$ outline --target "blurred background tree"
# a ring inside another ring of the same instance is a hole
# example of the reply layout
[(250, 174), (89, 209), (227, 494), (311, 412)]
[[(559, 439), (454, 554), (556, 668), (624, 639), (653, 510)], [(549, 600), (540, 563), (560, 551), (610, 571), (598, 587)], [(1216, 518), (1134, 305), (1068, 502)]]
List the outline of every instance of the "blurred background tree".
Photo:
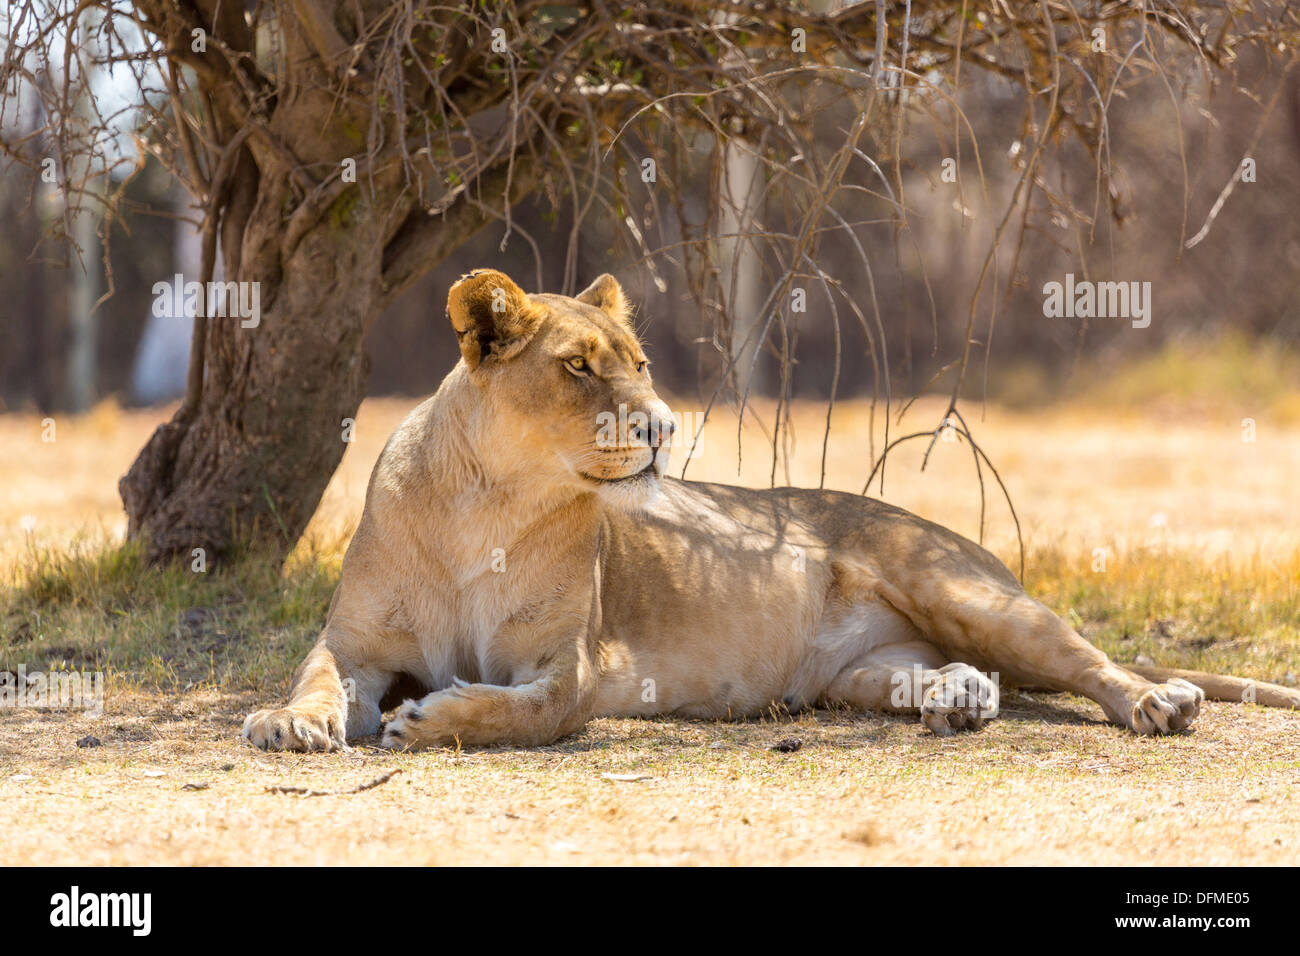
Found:
[[(598, 271), (617, 271), (635, 295), (661, 386), (704, 407), (761, 392), (779, 399), (771, 430), (774, 480), (791, 398), (870, 394), (881, 402), (935, 387), (957, 401), (982, 398), (991, 380), (1062, 377), (1082, 350), (1117, 355), (1155, 347), (1170, 336), (1229, 325), (1283, 344), (1295, 341), (1300, 270), (1300, 91), (1293, 70), (1300, 28), (1288, 3), (817, 3), (437, 4), (402, 0), (14, 0), (4, 13), (0, 140), (9, 158), (0, 198), (9, 228), (0, 240), (0, 287), (7, 342), (0, 395), (6, 405), (75, 410), (104, 395), (153, 401), (182, 388), (180, 408), (150, 441), (120, 486), (132, 536), (143, 536), (153, 557), (253, 542), (287, 552), (303, 529), (344, 450), (343, 431), (366, 392), (429, 392), (455, 360), (455, 344), (441, 317), (445, 288), (461, 271), (492, 264), (535, 290), (573, 293)], [(1044, 319), (1041, 287), (1070, 271), (1082, 278), (1152, 281), (1153, 326)], [(174, 276), (259, 284), (260, 322), (154, 313), (154, 285)], [(1246, 159), (1254, 174), (1211, 213), (1224, 189), (1239, 180)], [(890, 436), (863, 436), (873, 459)]]

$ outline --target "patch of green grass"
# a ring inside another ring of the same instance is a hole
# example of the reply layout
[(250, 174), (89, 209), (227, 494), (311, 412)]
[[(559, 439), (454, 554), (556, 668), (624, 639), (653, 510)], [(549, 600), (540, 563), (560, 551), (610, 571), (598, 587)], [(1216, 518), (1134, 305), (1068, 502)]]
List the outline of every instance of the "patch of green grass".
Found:
[(1143, 550), (1125, 553), (1111, 549), (1103, 570), (1093, 570), (1095, 558), (1089, 553), (1059, 547), (1037, 549), (1026, 562), (1027, 591), (1054, 610), (1117, 661), (1132, 663), (1141, 655), (1160, 665), (1230, 674), (1292, 685), (1300, 678), (1300, 551), (1283, 560), (1211, 560), (1189, 551)]
[(96, 670), (140, 688), (176, 689), (204, 685), (229, 688), (282, 686), (321, 630), (342, 561), (338, 552), (301, 547), (282, 569), (274, 556), (252, 553), (207, 572), (196, 572), (188, 561), (150, 568), (143, 560), (138, 544), (115, 545), (85, 540), (64, 548), (32, 548), (0, 593), (0, 669), (51, 669)]
[(1118, 363), (1108, 358), (1084, 359), (1064, 378), (1040, 364), (1022, 364), (1003, 370), (994, 398), (1014, 407), (1029, 407), (1051, 401), (1118, 413), (1176, 411), (1203, 406), (1244, 416), (1265, 417), (1284, 425), (1300, 421), (1300, 353), (1294, 347), (1266, 338), (1252, 338), (1231, 330), (1210, 338), (1172, 340), (1151, 354), (1129, 358)]
[[(186, 561), (162, 567), (147, 567), (136, 544), (117, 546), (84, 541), (64, 549), (32, 549), (0, 596), (0, 669), (96, 669), (135, 688), (169, 690), (200, 686), (237, 690), (280, 691), (320, 631), (340, 570), (342, 547), (301, 546), (282, 569), (270, 555), (248, 554), (223, 568), (197, 574)], [(1119, 662), (1133, 662), (1144, 656), (1157, 664), (1226, 673), (1289, 684), (1300, 674), (1300, 552), (1285, 560), (1210, 561), (1195, 553), (1175, 551), (1110, 552), (1104, 571), (1094, 571), (1092, 554), (1066, 546), (1034, 548), (1026, 562), (1026, 588)]]

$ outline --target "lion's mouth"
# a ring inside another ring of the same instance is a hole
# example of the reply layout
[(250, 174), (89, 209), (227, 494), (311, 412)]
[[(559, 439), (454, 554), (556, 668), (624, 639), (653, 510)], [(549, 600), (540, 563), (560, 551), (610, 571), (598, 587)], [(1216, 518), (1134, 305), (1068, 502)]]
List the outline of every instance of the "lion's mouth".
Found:
[(584, 472), (578, 472), (581, 477), (596, 484), (609, 485), (625, 483), (658, 476), (655, 459), (653, 458), (646, 466), (637, 472), (617, 478), (607, 478), (595, 476)]

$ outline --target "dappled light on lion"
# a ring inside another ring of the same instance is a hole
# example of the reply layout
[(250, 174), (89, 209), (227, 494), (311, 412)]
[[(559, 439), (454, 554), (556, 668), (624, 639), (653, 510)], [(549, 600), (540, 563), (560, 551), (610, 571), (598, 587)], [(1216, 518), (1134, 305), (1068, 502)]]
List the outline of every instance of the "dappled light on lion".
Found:
[[(862, 495), (795, 488), (750, 489), (667, 477), (675, 427), (672, 411), (655, 391), (647, 358), (630, 320), (630, 303), (615, 278), (604, 274), (576, 297), (526, 293), (501, 271), (479, 269), (451, 286), (446, 310), (462, 356), (435, 394), (415, 409), (394, 432), (377, 463), (321, 637), (296, 672), (288, 705), (248, 715), (242, 734), (256, 746), (278, 750), (330, 750), (381, 732), (384, 746), (546, 744), (581, 728), (596, 715), (734, 717), (827, 704), (914, 715), (935, 735), (978, 730), (998, 713), (1000, 684), (1024, 684), (1078, 693), (1099, 703), (1109, 720), (1142, 735), (1172, 734), (1191, 726), (1205, 697), (1297, 708), (1300, 691), (1205, 673), (1117, 665), (1022, 588), (1015, 575), (980, 545), (906, 511)], [(381, 704), (403, 680), (421, 688), (385, 725)]]

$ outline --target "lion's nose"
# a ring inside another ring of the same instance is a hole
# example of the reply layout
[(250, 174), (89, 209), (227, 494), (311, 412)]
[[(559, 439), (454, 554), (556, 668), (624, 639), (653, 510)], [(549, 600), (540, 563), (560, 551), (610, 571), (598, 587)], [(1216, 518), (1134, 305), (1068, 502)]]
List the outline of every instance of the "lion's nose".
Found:
[(669, 444), (672, 437), (675, 432), (675, 424), (672, 419), (658, 416), (654, 416), (646, 427), (639, 424), (629, 424), (628, 435), (630, 442), (634, 444), (644, 444), (656, 447)]
[(650, 412), (650, 433), (642, 437), (640, 441), (645, 441), (647, 445), (656, 449), (672, 444), (672, 433), (677, 431), (677, 425), (673, 421), (671, 415), (663, 415), (658, 412)]

